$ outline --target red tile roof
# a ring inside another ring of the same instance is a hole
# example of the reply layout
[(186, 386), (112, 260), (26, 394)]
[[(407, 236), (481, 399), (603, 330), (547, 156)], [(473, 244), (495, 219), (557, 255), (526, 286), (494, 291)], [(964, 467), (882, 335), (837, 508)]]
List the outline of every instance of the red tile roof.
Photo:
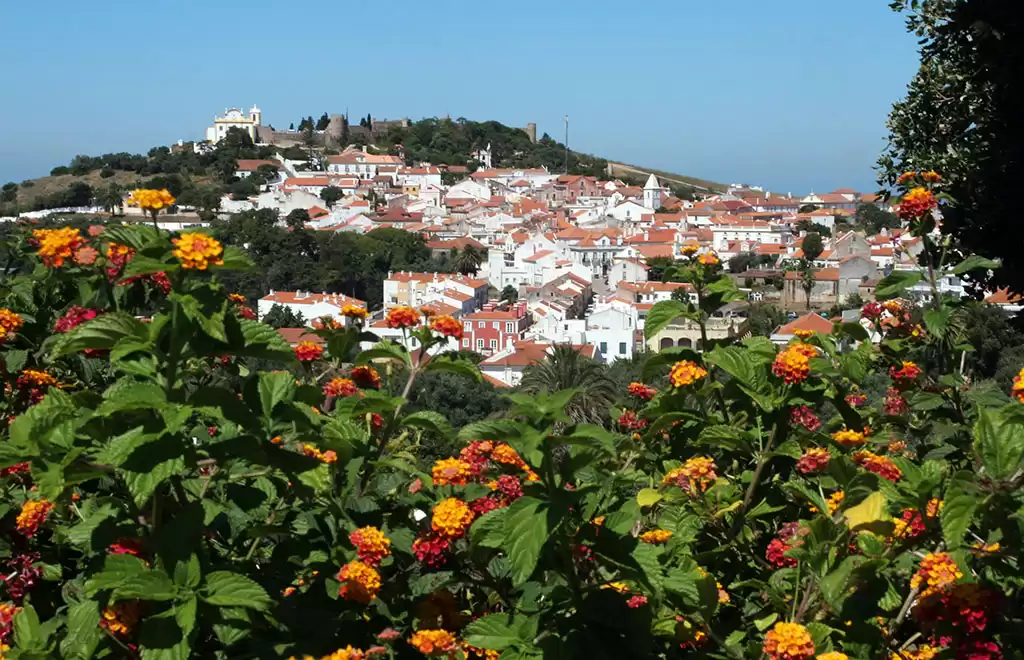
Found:
[(779, 328), (775, 334), (784, 335), (794, 335), (796, 330), (807, 330), (822, 334), (831, 334), (833, 327), (832, 322), (822, 317), (818, 314), (811, 312)]
[(281, 163), (273, 160), (247, 159), (238, 159), (236, 167), (236, 171), (251, 172), (256, 172), (261, 165), (269, 165), (277, 168), (281, 168)]
[(279, 328), (278, 331), (281, 336), (289, 345), (294, 346), (303, 341), (309, 341), (318, 344), (324, 344), (326, 340), (314, 334), (308, 334), (306, 328)]

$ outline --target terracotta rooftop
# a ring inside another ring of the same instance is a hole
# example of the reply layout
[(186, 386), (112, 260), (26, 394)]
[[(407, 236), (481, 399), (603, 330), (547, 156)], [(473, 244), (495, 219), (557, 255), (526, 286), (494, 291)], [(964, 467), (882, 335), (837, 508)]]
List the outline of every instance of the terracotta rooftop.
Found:
[(831, 334), (833, 327), (832, 322), (822, 317), (818, 314), (810, 312), (779, 328), (774, 334), (783, 335), (794, 335), (797, 330), (806, 330), (815, 332), (821, 334)]

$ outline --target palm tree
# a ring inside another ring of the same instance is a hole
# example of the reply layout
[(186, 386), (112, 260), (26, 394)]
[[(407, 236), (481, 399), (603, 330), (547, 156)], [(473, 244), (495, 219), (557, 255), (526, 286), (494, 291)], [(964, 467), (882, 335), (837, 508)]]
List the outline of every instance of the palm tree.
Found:
[(616, 401), (616, 387), (605, 366), (582, 354), (572, 345), (556, 345), (543, 362), (526, 367), (521, 384), (524, 393), (556, 392), (572, 388), (578, 391), (565, 408), (566, 414), (576, 422), (602, 423), (607, 420), (607, 411)]
[(117, 209), (123, 206), (124, 202), (120, 188), (115, 184), (111, 184), (108, 188), (97, 195), (96, 200), (97, 204), (102, 207), (113, 216)]
[(466, 245), (462, 251), (453, 256), (454, 260), (454, 268), (459, 272), (465, 275), (474, 274), (478, 271), (479, 267), (482, 262), (484, 257), (480, 250), (471, 245)]

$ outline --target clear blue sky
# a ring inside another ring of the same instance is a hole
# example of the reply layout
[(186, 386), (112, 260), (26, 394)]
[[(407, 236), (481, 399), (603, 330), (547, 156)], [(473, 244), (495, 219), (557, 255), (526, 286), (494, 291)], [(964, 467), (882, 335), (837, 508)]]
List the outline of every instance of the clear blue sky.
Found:
[(886, 114), (892, 102), (901, 97), (917, 65), (914, 41), (885, 1), (757, 0), (533, 1), (506, 3), (454, 0), (375, 2), (282, 3), (182, 0), (167, 2), (53, 0), (6, 3), (0, 25), (0, 60), (6, 64), (0, 112), (0, 182), (40, 176), (79, 153), (139, 152), (180, 139), (201, 139), (213, 115), (232, 105), (261, 105), (265, 122), (284, 128), (304, 115), (344, 112), (381, 118), (440, 116), (495, 119), (514, 126), (536, 121), (539, 131), (561, 137), (563, 114), (570, 114), (570, 144), (577, 150), (719, 181), (760, 183), (780, 192), (826, 191), (847, 186), (874, 191), (873, 164), (884, 143)]

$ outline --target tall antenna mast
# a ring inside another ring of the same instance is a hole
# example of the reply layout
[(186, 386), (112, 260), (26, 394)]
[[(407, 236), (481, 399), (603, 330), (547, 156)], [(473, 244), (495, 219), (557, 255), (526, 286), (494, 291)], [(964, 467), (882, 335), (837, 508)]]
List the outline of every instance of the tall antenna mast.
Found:
[(565, 124), (565, 155), (564, 174), (568, 174), (569, 150), (568, 133), (569, 135), (569, 117), (567, 113), (564, 118)]

